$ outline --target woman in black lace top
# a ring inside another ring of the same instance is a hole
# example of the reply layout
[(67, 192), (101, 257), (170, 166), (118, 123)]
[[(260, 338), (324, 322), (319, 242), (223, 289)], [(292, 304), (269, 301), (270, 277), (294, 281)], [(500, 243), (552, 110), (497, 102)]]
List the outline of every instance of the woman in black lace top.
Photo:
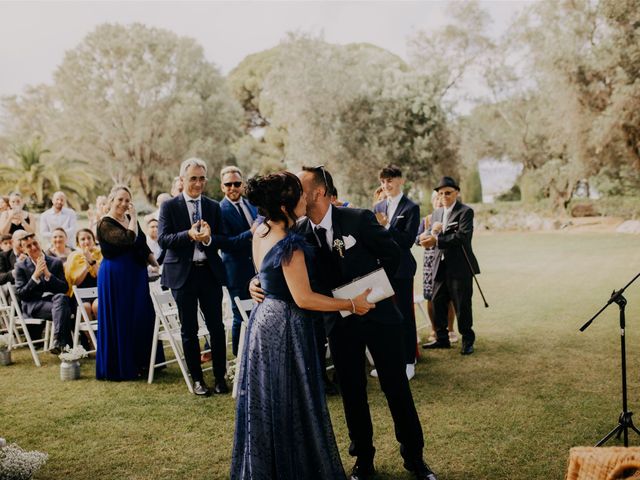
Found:
[(149, 292), (147, 268), (147, 262), (157, 268), (157, 264), (147, 245), (146, 238), (137, 221), (129, 189), (124, 186), (115, 186), (109, 196), (109, 213), (100, 220), (97, 227), (97, 235), (103, 256), (98, 275), (98, 346), (96, 360), (96, 375), (98, 379), (115, 380), (129, 380), (137, 378), (149, 364), (155, 316)]

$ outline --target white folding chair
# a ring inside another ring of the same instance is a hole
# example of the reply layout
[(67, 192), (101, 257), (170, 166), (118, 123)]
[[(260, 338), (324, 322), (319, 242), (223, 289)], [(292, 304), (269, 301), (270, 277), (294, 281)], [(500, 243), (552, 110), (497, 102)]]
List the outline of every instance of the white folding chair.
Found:
[[(191, 379), (186, 364), (182, 347), (180, 332), (180, 325), (177, 306), (174, 298), (171, 292), (152, 289), (151, 294), (156, 314), (149, 369), (148, 379), (148, 383), (151, 384), (154, 378), (155, 368), (177, 362), (180, 369), (188, 389), (191, 394), (193, 390)], [(175, 357), (156, 364), (156, 356), (159, 340), (165, 349), (167, 342)]]
[(226, 345), (230, 345), (232, 342), (232, 329), (234, 317), (233, 316), (232, 304), (232, 300), (229, 293), (227, 288), (223, 286), (222, 318), (225, 329), (225, 339)]
[[(28, 346), (35, 364), (40, 368), (41, 364), (34, 344), (43, 343), (43, 351), (47, 351), (49, 346), (53, 341), (53, 329), (50, 321), (44, 319), (32, 318), (26, 318), (23, 316), (19, 301), (16, 294), (15, 286), (10, 284), (8, 288), (11, 302), (10, 322), (9, 331), (15, 331), (16, 335), (16, 343), (13, 343), (11, 336), (10, 341), (9, 349), (24, 346)], [(28, 330), (27, 325), (41, 325), (45, 323), (45, 330), (43, 338), (38, 340), (32, 340)], [(20, 337), (24, 337), (24, 340)]]
[(79, 345), (79, 336), (81, 331), (88, 332), (94, 347), (93, 349), (88, 351), (87, 353), (92, 353), (96, 351), (97, 345), (97, 340), (94, 332), (97, 332), (98, 326), (97, 320), (90, 319), (86, 310), (83, 304), (86, 299), (92, 301), (98, 296), (96, 287), (88, 288), (78, 288), (77, 286), (73, 286), (73, 293), (78, 305), (76, 310), (75, 321), (75, 325), (73, 337), (73, 346), (75, 347)]
[[(153, 381), (156, 368), (174, 363), (178, 363), (180, 369), (188, 389), (190, 393), (193, 393), (192, 381), (186, 363), (181, 338), (181, 328), (177, 306), (174, 297), (170, 291), (163, 291), (160, 289), (152, 288), (150, 291), (156, 315), (150, 360), (148, 379), (150, 385)], [(169, 348), (172, 352), (174, 358), (167, 359), (163, 362), (156, 363), (156, 356), (159, 341), (161, 342), (164, 349)], [(198, 334), (199, 339), (209, 334), (202, 320), (202, 315), (200, 311), (198, 313), (199, 329)], [(212, 367), (202, 369), (204, 371), (211, 370)], [(206, 349), (203, 353), (210, 351)]]
[(12, 331), (11, 326), (11, 315), (12, 309), (5, 293), (5, 288), (8, 295), (8, 284), (6, 285), (0, 286), (0, 333), (6, 333), (10, 335), (12, 343), (17, 343), (17, 333), (14, 328)]
[(238, 353), (236, 359), (235, 372), (232, 391), (232, 398), (236, 399), (237, 395), (239, 376), (244, 346), (246, 329), (249, 319), (249, 314), (254, 307), (254, 303), (252, 299), (243, 300), (236, 296), (234, 301), (241, 315), (242, 319), (238, 349)]

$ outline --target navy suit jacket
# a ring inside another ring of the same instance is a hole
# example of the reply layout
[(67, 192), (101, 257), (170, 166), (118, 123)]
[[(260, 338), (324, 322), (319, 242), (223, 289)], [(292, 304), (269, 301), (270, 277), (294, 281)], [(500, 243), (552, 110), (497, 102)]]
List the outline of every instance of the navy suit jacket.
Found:
[[(416, 272), (417, 266), (415, 259), (410, 249), (413, 245), (417, 234), (420, 222), (420, 215), (419, 206), (409, 199), (403, 194), (397, 208), (393, 216), (390, 220), (390, 226), (388, 230), (394, 240), (400, 248), (402, 253), (395, 278), (413, 278)], [(386, 209), (386, 199), (374, 205), (374, 212), (379, 213), (385, 213)]]
[[(192, 225), (191, 219), (183, 193), (161, 204), (159, 216), (159, 234), (158, 243), (165, 251), (161, 283), (164, 287), (172, 289), (179, 289), (183, 287), (191, 271), (195, 244), (188, 236), (188, 231)], [(223, 230), (220, 206), (218, 202), (201, 195), (201, 215), (211, 228), (211, 243), (204, 248), (210, 268), (220, 284), (226, 285), (226, 273), (218, 252), (219, 246), (226, 241)]]
[[(246, 289), (251, 278), (255, 277), (255, 269), (252, 257), (252, 234), (251, 230), (246, 228), (246, 223), (232, 202), (225, 197), (220, 203), (223, 226), (224, 231), (228, 238), (221, 247), (222, 255), (222, 260), (226, 270), (228, 281), (228, 285), (230, 289)], [(257, 209), (245, 199), (241, 197), (242, 203), (246, 206), (255, 221), (257, 214)]]
[[(473, 209), (457, 201), (453, 208), (447, 223), (447, 229), (438, 235), (433, 268), (434, 275), (438, 270), (443, 252), (447, 266), (446, 274), (453, 278), (463, 278), (472, 276), (472, 271), (475, 275), (480, 273), (479, 265), (472, 249), (473, 224), (474, 214)], [(445, 208), (439, 208), (433, 213), (431, 223), (442, 222)], [(465, 257), (465, 251), (469, 262)]]
[[(387, 230), (378, 223), (371, 211), (353, 208), (346, 208), (331, 206), (333, 235), (334, 240), (350, 236), (355, 240), (355, 244), (350, 248), (344, 250), (342, 258), (335, 249), (331, 252), (339, 270), (315, 274), (311, 284), (324, 293), (330, 295), (330, 290), (383, 267), (389, 278), (393, 278), (401, 255), (400, 249)], [(360, 320), (389, 324), (402, 323), (402, 317), (391, 297), (377, 303), (376, 307), (361, 317), (348, 316), (345, 320), (350, 321)], [(305, 218), (297, 227), (298, 232), (304, 235), (309, 243), (317, 248), (317, 241), (309, 220)], [(338, 315), (329, 314), (324, 316), (327, 323), (327, 334), (331, 330)], [(317, 265), (318, 270), (327, 266)]]
[(63, 265), (62, 261), (57, 258), (45, 255), (46, 264), (51, 276), (49, 280), (45, 280), (44, 275), (40, 277), (40, 281), (38, 284), (31, 278), (35, 270), (35, 266), (30, 258), (16, 262), (15, 267), (15, 282), (16, 292), (22, 304), (23, 313), (28, 316), (33, 315), (33, 311), (39, 306), (43, 296), (45, 293), (58, 294), (66, 294), (68, 290), (68, 285), (64, 273)]

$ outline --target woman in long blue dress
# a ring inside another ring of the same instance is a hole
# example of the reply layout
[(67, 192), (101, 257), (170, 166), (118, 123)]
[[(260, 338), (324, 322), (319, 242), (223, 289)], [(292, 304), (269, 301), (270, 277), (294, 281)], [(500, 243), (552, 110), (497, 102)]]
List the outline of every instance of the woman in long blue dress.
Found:
[(110, 207), (109, 213), (100, 220), (97, 227), (97, 235), (103, 257), (97, 277), (98, 295), (98, 322), (96, 364), (96, 379), (121, 381), (137, 379), (149, 365), (155, 315), (150, 295), (148, 283), (147, 262), (156, 263), (146, 243), (146, 238), (138, 224), (128, 188), (124, 186), (115, 186), (109, 195)]
[(289, 171), (249, 180), (247, 196), (265, 218), (264, 223), (255, 230), (253, 241), (253, 256), (259, 271), (261, 286), (265, 292), (265, 300), (254, 309), (249, 320), (240, 370), (235, 433), (231, 473), (231, 480), (333, 480), (346, 479), (337, 448), (325, 399), (321, 369), (316, 351), (312, 317), (306, 310), (327, 311), (349, 310), (361, 316), (373, 306), (366, 301), (367, 290), (351, 300), (336, 299), (315, 293), (310, 289), (308, 272), (310, 250), (303, 237), (290, 230), (296, 219), (305, 214), (306, 202), (299, 179)]

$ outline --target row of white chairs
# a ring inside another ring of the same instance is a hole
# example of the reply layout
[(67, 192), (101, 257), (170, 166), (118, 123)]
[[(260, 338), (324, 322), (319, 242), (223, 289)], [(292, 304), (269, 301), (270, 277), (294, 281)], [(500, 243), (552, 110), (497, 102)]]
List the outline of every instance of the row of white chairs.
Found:
[[(54, 330), (51, 320), (29, 317), (23, 314), (21, 306), (16, 293), (15, 286), (10, 283), (0, 288), (0, 331), (9, 335), (9, 350), (25, 346), (29, 348), (31, 355), (36, 366), (41, 367), (39, 355), (44, 352), (48, 351), (53, 344), (54, 338)], [(97, 297), (97, 288), (85, 288), (81, 289), (73, 286), (74, 298), (78, 301), (78, 306), (74, 315), (75, 324), (73, 338), (73, 346), (78, 345), (80, 332), (84, 331), (88, 332), (94, 347), (89, 353), (94, 352), (97, 344), (95, 333), (97, 329), (97, 321), (90, 319), (86, 311), (82, 306), (84, 300)], [(29, 332), (29, 325), (44, 325), (44, 338), (33, 340)], [(41, 350), (35, 347), (42, 345)]]

